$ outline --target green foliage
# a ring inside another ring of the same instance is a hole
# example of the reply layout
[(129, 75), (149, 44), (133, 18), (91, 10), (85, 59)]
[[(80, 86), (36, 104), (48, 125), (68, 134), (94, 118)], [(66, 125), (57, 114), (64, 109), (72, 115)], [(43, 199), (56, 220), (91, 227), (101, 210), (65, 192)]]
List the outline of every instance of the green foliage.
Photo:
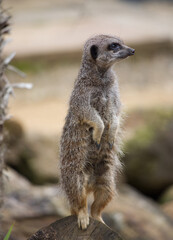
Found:
[(136, 130), (130, 139), (126, 141), (124, 149), (125, 155), (123, 160), (125, 163), (125, 173), (127, 182), (145, 194), (150, 196), (156, 199), (169, 185), (173, 183), (173, 179), (172, 174), (173, 165), (171, 157), (172, 155), (173, 137), (172, 133), (173, 127), (173, 109), (161, 109), (159, 110), (141, 111), (133, 113), (132, 119), (133, 123), (137, 125)]
[(26, 73), (35, 73), (40, 72), (43, 68), (44, 70), (45, 65), (44, 67), (45, 64), (42, 62), (37, 60), (33, 60), (27, 59), (28, 60), (23, 59), (25, 60), (17, 60), (13, 62), (13, 65), (17, 68)]
[(172, 187), (170, 187), (163, 193), (159, 199), (159, 202), (162, 204), (166, 203), (171, 202), (173, 201), (173, 185), (170, 186)]
[(4, 240), (8, 240), (11, 234), (14, 224), (12, 224), (9, 230), (4, 239)]
[(134, 114), (139, 118), (143, 119), (143, 125), (136, 129), (134, 136), (125, 143), (125, 152), (129, 152), (134, 151), (148, 147), (155, 139), (160, 132), (164, 131), (167, 125), (172, 118), (173, 120), (173, 110), (171, 109), (165, 109), (167, 110), (161, 109), (155, 109), (157, 110), (151, 109), (153, 110), (145, 111), (140, 111)]

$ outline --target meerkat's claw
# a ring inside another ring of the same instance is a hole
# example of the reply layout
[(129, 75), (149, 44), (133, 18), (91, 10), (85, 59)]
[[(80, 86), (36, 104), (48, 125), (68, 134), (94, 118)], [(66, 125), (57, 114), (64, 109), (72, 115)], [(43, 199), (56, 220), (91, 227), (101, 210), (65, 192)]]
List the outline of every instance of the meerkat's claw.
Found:
[(96, 141), (96, 146), (99, 151), (100, 148), (100, 143), (99, 145)]
[(112, 150), (114, 143), (115, 142), (109, 143), (111, 142), (108, 142), (110, 150), (111, 148)]
[(83, 230), (87, 229), (87, 228), (89, 224), (89, 215), (87, 213), (81, 212), (78, 214), (78, 227), (82, 229)]

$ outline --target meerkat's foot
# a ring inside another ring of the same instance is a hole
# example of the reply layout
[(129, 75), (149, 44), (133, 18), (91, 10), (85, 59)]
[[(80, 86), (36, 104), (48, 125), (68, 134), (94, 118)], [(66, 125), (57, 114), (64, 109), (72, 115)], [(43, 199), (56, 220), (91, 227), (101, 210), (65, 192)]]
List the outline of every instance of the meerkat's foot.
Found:
[(79, 211), (78, 216), (78, 227), (81, 228), (83, 229), (81, 230), (87, 229), (87, 228), (89, 224), (89, 217), (88, 212), (87, 214), (84, 210), (80, 210), (82, 211)]

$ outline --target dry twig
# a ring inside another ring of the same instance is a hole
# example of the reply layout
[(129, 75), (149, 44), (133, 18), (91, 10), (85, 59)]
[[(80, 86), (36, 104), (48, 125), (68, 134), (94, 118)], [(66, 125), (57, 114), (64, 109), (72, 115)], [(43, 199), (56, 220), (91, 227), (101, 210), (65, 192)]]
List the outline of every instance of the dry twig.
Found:
[(3, 131), (5, 120), (9, 119), (8, 110), (8, 106), (9, 98), (13, 93), (14, 88), (23, 88), (30, 89), (32, 86), (32, 84), (26, 83), (13, 83), (12, 85), (8, 79), (5, 74), (5, 71), (7, 68), (16, 72), (21, 76), (24, 76), (24, 73), (14, 67), (10, 65), (9, 64), (14, 57), (15, 53), (10, 54), (10, 56), (9, 56), (4, 59), (2, 55), (2, 51), (4, 47), (8, 42), (9, 41), (5, 39), (5, 34), (9, 34), (10, 28), (10, 18), (9, 14), (5, 11), (3, 10), (2, 5), (2, 0), (0, 0), (0, 208), (2, 207), (3, 201), (3, 197), (4, 193), (3, 188), (3, 177), (2, 177), (4, 165), (4, 153), (5, 155), (4, 138)]

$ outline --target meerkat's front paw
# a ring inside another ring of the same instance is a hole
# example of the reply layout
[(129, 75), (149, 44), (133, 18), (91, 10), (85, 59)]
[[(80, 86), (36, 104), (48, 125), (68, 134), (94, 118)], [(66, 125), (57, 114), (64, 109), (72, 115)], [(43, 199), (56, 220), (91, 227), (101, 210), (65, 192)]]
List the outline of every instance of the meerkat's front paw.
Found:
[(99, 151), (100, 148), (100, 143), (99, 145), (96, 141), (96, 146)]
[(110, 150), (111, 148), (112, 150), (114, 143), (114, 141), (110, 142), (108, 142)]
[(84, 212), (85, 211), (80, 211), (78, 214), (78, 227), (81, 228), (83, 229), (81, 230), (87, 229), (87, 228), (89, 224), (89, 217), (88, 213)]
[(112, 149), (113, 147), (115, 138), (118, 130), (119, 124), (119, 119), (118, 118), (114, 119), (114, 120), (110, 126), (108, 132), (108, 140), (109, 148)]
[(104, 125), (102, 122), (99, 127), (95, 127), (93, 130), (93, 139), (96, 144), (97, 149), (99, 150), (100, 146), (100, 143), (103, 131), (104, 131)]
[(116, 136), (117, 128), (110, 128), (108, 134), (108, 144), (110, 149), (112, 149), (114, 144), (115, 136)]
[(112, 149), (114, 144), (115, 137), (116, 133), (116, 130), (114, 129), (109, 129), (108, 136), (108, 144), (110, 149)]

